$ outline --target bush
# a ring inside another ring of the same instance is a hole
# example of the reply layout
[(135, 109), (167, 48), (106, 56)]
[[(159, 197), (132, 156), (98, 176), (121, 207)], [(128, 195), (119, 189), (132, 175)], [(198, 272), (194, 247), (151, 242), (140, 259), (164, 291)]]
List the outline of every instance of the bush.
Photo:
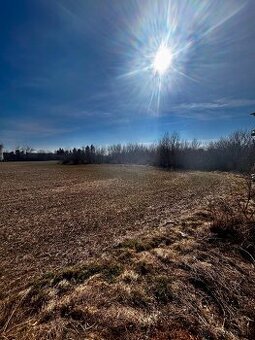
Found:
[(218, 240), (231, 243), (236, 245), (243, 255), (254, 261), (255, 251), (255, 191), (251, 175), (247, 175), (246, 179), (245, 196), (243, 197), (236, 197), (231, 201), (227, 201), (223, 199), (219, 199), (211, 210), (213, 218), (211, 226), (211, 232), (216, 236)]

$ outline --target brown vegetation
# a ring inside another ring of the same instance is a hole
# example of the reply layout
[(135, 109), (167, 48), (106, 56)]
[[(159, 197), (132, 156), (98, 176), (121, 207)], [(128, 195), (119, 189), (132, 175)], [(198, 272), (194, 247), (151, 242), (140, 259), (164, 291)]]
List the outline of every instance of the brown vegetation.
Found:
[(1, 181), (0, 216), (1, 295), (0, 328), (3, 339), (152, 339), (156, 340), (175, 339), (255, 339), (254, 266), (254, 195), (252, 185), (246, 189), (245, 180), (241, 177), (229, 174), (196, 172), (178, 173), (156, 170), (152, 168), (125, 166), (83, 166), (67, 167), (49, 163), (21, 164), (2, 164), (0, 170)]
[(230, 135), (205, 145), (195, 139), (192, 141), (182, 140), (177, 133), (170, 134), (166, 133), (157, 143), (149, 145), (139, 144), (130, 144), (124, 145), (118, 144), (105, 147), (95, 147), (94, 145), (68, 150), (61, 148), (52, 153), (40, 151), (38, 152), (28, 147), (18, 148), (14, 151), (4, 153), (4, 159), (7, 161), (44, 161), (57, 160), (65, 164), (133, 164), (148, 165), (177, 170), (223, 171), (235, 171), (243, 173), (249, 171), (255, 160), (255, 143), (249, 131), (236, 131)]

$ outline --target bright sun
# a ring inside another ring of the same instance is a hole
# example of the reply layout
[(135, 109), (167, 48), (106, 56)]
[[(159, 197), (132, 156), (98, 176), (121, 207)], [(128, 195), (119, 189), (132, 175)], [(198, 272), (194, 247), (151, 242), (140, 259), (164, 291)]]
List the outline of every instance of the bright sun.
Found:
[(153, 65), (154, 72), (158, 74), (160, 76), (164, 75), (170, 67), (172, 63), (173, 59), (173, 55), (171, 50), (169, 47), (165, 46), (160, 46), (154, 58)]

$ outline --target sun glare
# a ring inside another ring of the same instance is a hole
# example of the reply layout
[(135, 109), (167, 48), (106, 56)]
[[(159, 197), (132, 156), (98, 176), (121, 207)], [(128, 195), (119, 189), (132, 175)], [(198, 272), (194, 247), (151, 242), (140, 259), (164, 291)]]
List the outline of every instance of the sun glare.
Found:
[[(225, 43), (221, 39), (219, 28), (223, 29), (224, 24), (240, 12), (245, 5), (238, 5), (238, 0), (230, 0), (219, 10), (216, 0), (201, 1), (157, 0), (153, 1), (146, 1), (146, 7), (143, 1), (130, 1), (139, 7), (135, 10), (134, 23), (125, 20), (128, 26), (128, 35), (120, 34), (121, 49), (123, 47), (125, 64), (119, 79), (127, 79), (126, 86), (136, 97), (142, 113), (147, 105), (148, 112), (158, 114), (160, 110), (164, 110), (164, 106), (168, 103), (170, 96), (174, 96), (177, 91), (189, 91), (193, 84), (199, 85), (204, 79), (204, 71), (211, 68), (216, 59), (213, 58), (212, 63), (208, 63), (208, 59), (213, 51), (218, 58), (223, 57), (222, 50)], [(234, 37), (231, 31), (226, 31), (232, 41)], [(222, 37), (228, 39), (224, 32)]]
[(154, 56), (153, 66), (154, 72), (161, 76), (165, 74), (171, 66), (173, 60), (173, 56), (172, 52), (170, 48), (166, 46), (161, 46), (156, 53), (155, 58)]

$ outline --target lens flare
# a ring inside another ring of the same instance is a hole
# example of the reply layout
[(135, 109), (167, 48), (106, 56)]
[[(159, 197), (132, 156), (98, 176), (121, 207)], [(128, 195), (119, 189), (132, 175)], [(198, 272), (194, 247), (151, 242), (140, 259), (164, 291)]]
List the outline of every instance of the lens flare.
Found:
[(157, 52), (156, 53), (153, 63), (153, 66), (154, 72), (160, 76), (162, 76), (168, 71), (171, 66), (173, 59), (173, 54), (170, 48), (166, 46), (160, 46)]
[[(118, 89), (122, 87), (126, 94), (127, 102), (126, 106), (129, 110), (131, 105), (139, 112), (147, 112), (158, 115), (160, 111), (167, 111), (174, 101), (179, 102), (180, 94), (189, 96), (190, 89), (199, 88), (201, 84), (207, 81), (204, 76), (205, 72), (211, 74), (217, 60), (221, 58), (226, 41), (233, 42), (235, 38), (229, 28), (222, 29), (226, 23), (232, 21), (232, 26), (234, 22), (233, 18), (245, 7), (245, 1), (241, 5), (239, 0), (229, 0), (221, 4), (220, 0), (193, 1), (189, 0), (149, 0), (144, 2), (135, 0), (126, 3), (128, 8), (133, 5), (136, 16), (128, 17), (129, 10), (125, 12), (123, 25), (125, 29), (120, 31), (119, 36), (121, 45), (117, 45), (118, 51), (123, 50), (123, 63), (119, 68), (118, 79), (121, 83)], [(123, 102), (120, 107), (124, 107)]]

